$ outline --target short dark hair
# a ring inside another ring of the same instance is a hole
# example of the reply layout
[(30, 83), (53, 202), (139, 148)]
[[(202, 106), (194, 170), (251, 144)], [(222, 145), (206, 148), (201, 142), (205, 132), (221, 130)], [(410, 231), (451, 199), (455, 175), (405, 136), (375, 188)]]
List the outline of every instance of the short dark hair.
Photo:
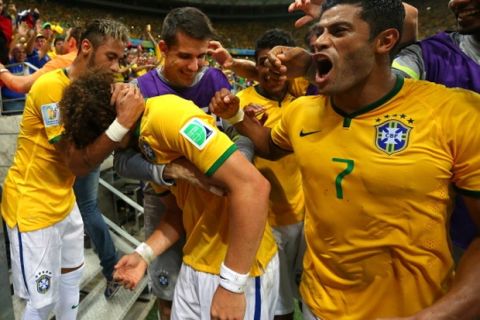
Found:
[(326, 0), (322, 5), (322, 13), (329, 9), (338, 5), (346, 4), (353, 5), (357, 5), (362, 8), (361, 17), (370, 27), (370, 38), (372, 39), (385, 30), (390, 28), (397, 29), (401, 35), (403, 27), (403, 23), (405, 18), (405, 10), (401, 0)]
[(259, 51), (265, 49), (271, 49), (276, 46), (288, 46), (292, 47), (295, 46), (295, 42), (291, 33), (287, 31), (278, 28), (274, 28), (266, 31), (256, 42), (255, 49), (255, 60), (257, 60)]
[(71, 83), (64, 91), (61, 101), (59, 102), (64, 128), (64, 133), (63, 137), (74, 143), (77, 148), (81, 148), (85, 147), (91, 143), (106, 130), (116, 117), (116, 112), (115, 107), (110, 104), (111, 92), (111, 87), (114, 80), (113, 73), (99, 70), (92, 70), (85, 73)]
[(175, 8), (168, 13), (163, 22), (161, 36), (167, 45), (174, 45), (176, 42), (176, 36), (177, 32), (181, 32), (190, 37), (200, 40), (212, 39), (216, 37), (216, 33), (209, 18), (204, 13), (198, 9), (193, 7), (183, 7), (179, 8)]
[(110, 37), (116, 40), (120, 40), (126, 44), (129, 42), (129, 34), (128, 29), (125, 25), (120, 22), (114, 20), (108, 19), (96, 19), (87, 24), (79, 42), (79, 43), (85, 39), (89, 40), (94, 48), (96, 48), (104, 42), (107, 37)]
[(61, 41), (65, 41), (65, 38), (63, 37), (56, 37), (54, 41), (54, 47), (57, 43), (57, 42)]

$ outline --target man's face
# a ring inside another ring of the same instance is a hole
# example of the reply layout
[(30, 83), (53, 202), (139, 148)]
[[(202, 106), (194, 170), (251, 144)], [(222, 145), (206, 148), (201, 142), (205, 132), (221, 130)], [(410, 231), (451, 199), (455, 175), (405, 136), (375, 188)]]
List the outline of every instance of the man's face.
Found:
[(122, 41), (107, 37), (103, 44), (100, 45), (96, 48), (92, 48), (88, 62), (86, 66), (90, 68), (94, 67), (99, 68), (103, 70), (109, 70), (113, 72), (119, 72), (119, 60), (123, 57), (125, 45)]
[(480, 34), (480, 0), (450, 0), (448, 5), (454, 14), (456, 18), (459, 32), (465, 34)]
[(46, 43), (46, 39), (43, 37), (37, 37), (35, 41), (35, 46), (37, 50), (38, 48), (38, 50), (42, 48), (45, 44)]
[(259, 77), (259, 83), (262, 88), (270, 95), (274, 96), (283, 92), (287, 85), (287, 80), (277, 80), (269, 77), (268, 72), (268, 68), (264, 64), (265, 60), (267, 59), (267, 55), (270, 49), (260, 49), (257, 54), (256, 67)]
[(316, 61), (317, 69), (315, 80), (321, 94), (332, 95), (342, 93), (364, 82), (366, 78), (371, 73), (375, 63), (374, 46), (372, 41), (370, 41), (370, 28), (368, 24), (360, 18), (361, 7), (353, 5), (339, 5), (327, 10), (323, 13), (318, 24), (319, 29), (318, 36), (314, 44), (315, 49), (314, 60)]
[(15, 48), (14, 51), (14, 59), (16, 63), (20, 63), (25, 61), (27, 56), (26, 53), (25, 49), (23, 47), (21, 48)]
[(55, 44), (55, 50), (56, 54), (61, 55), (65, 53), (64, 50), (64, 41), (62, 40), (57, 40)]
[(195, 78), (204, 65), (209, 42), (209, 40), (199, 40), (188, 36), (181, 32), (177, 32), (175, 44), (168, 46), (163, 42), (160, 43), (160, 47), (165, 55), (165, 61), (163, 71), (166, 78), (173, 86), (186, 87), (191, 86)]

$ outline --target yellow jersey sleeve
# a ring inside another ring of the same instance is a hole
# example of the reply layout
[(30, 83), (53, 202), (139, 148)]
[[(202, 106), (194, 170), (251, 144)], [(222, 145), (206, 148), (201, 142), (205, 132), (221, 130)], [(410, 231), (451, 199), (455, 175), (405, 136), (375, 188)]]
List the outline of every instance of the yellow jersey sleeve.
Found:
[(201, 110), (192, 102), (174, 95), (164, 95), (147, 100), (146, 110), (142, 120), (140, 132), (140, 149), (150, 161), (157, 163), (167, 163), (184, 156), (200, 170), (208, 175), (212, 175), (236, 149), (232, 141), (215, 126), (215, 119)]
[(61, 120), (60, 110), (58, 104), (62, 97), (63, 93), (63, 88), (70, 82), (64, 71), (60, 69), (45, 75), (37, 80), (31, 90), (31, 92), (36, 94), (29, 94), (27, 100), (27, 106), (38, 108), (34, 110), (28, 110), (42, 120), (45, 132), (49, 143), (55, 143), (59, 141), (63, 132), (63, 127)]
[(452, 89), (452, 94), (447, 97), (448, 101), (448, 108), (443, 116), (443, 126), (446, 131), (445, 137), (449, 137), (450, 141), (447, 141), (450, 147), (454, 162), (452, 170), (453, 174), (453, 182), (460, 193), (466, 195), (471, 196), (480, 197), (480, 130), (477, 129), (480, 122), (480, 95), (471, 91), (460, 89)]

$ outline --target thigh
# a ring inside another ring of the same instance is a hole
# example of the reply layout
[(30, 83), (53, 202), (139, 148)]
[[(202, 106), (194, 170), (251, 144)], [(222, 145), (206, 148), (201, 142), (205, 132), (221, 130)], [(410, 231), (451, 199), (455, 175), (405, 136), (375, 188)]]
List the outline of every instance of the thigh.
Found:
[(30, 232), (19, 232), (17, 227), (8, 230), (11, 243), (12, 265), (12, 272), (15, 294), (29, 301), (34, 308), (42, 308), (57, 301), (61, 271), (61, 239), (59, 234), (54, 225), (50, 227)]
[(70, 214), (61, 222), (55, 225), (61, 237), (61, 268), (75, 268), (84, 263), (84, 248), (83, 243), (84, 231), (82, 218), (78, 206), (75, 205)]

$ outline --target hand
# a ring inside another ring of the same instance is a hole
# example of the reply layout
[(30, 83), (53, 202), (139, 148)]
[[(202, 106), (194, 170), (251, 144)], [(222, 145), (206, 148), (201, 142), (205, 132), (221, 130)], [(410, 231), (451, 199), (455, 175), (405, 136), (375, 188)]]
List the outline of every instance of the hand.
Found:
[(303, 11), (306, 15), (296, 20), (295, 25), (298, 28), (319, 17), (321, 12), (321, 5), (325, 0), (296, 0), (289, 5), (288, 11), (291, 12), (299, 10)]
[(147, 268), (147, 262), (137, 253), (135, 252), (130, 254), (123, 256), (115, 266), (113, 276), (114, 280), (122, 284), (125, 288), (130, 289), (134, 289), (143, 277)]
[(312, 62), (312, 55), (302, 48), (296, 47), (276, 46), (270, 50), (265, 61), (265, 66), (270, 69), (268, 74), (272, 79), (281, 81), (305, 75)]
[(111, 103), (115, 104), (117, 115), (117, 119), (120, 124), (126, 128), (131, 129), (135, 124), (139, 118), (143, 113), (145, 106), (144, 99), (140, 91), (136, 86), (128, 84), (115, 84), (113, 87), (113, 91), (111, 99)]
[(209, 46), (207, 51), (210, 56), (218, 63), (224, 68), (229, 69), (233, 64), (233, 59), (229, 52), (224, 48), (220, 42), (216, 41), (209, 41)]
[(209, 107), (210, 111), (216, 115), (224, 119), (228, 119), (236, 115), (239, 109), (239, 99), (234, 95), (227, 89), (223, 88), (215, 93), (214, 97), (212, 97)]
[(193, 185), (199, 187), (216, 195), (221, 196), (225, 196), (225, 192), (219, 185), (214, 185), (213, 180), (205, 175), (189, 161), (184, 158), (179, 158), (170, 163), (165, 167), (164, 174), (164, 178), (178, 180), (184, 180)]
[(246, 306), (246, 302), (245, 295), (231, 292), (227, 290), (220, 286), (219, 285), (212, 299), (211, 312), (211, 320), (221, 320), (225, 319), (238, 320), (244, 319)]
[(246, 116), (250, 117), (253, 121), (258, 122), (262, 127), (268, 118), (268, 114), (265, 112), (266, 110), (263, 106), (256, 104), (252, 104), (252, 103), (245, 106), (244, 111)]

